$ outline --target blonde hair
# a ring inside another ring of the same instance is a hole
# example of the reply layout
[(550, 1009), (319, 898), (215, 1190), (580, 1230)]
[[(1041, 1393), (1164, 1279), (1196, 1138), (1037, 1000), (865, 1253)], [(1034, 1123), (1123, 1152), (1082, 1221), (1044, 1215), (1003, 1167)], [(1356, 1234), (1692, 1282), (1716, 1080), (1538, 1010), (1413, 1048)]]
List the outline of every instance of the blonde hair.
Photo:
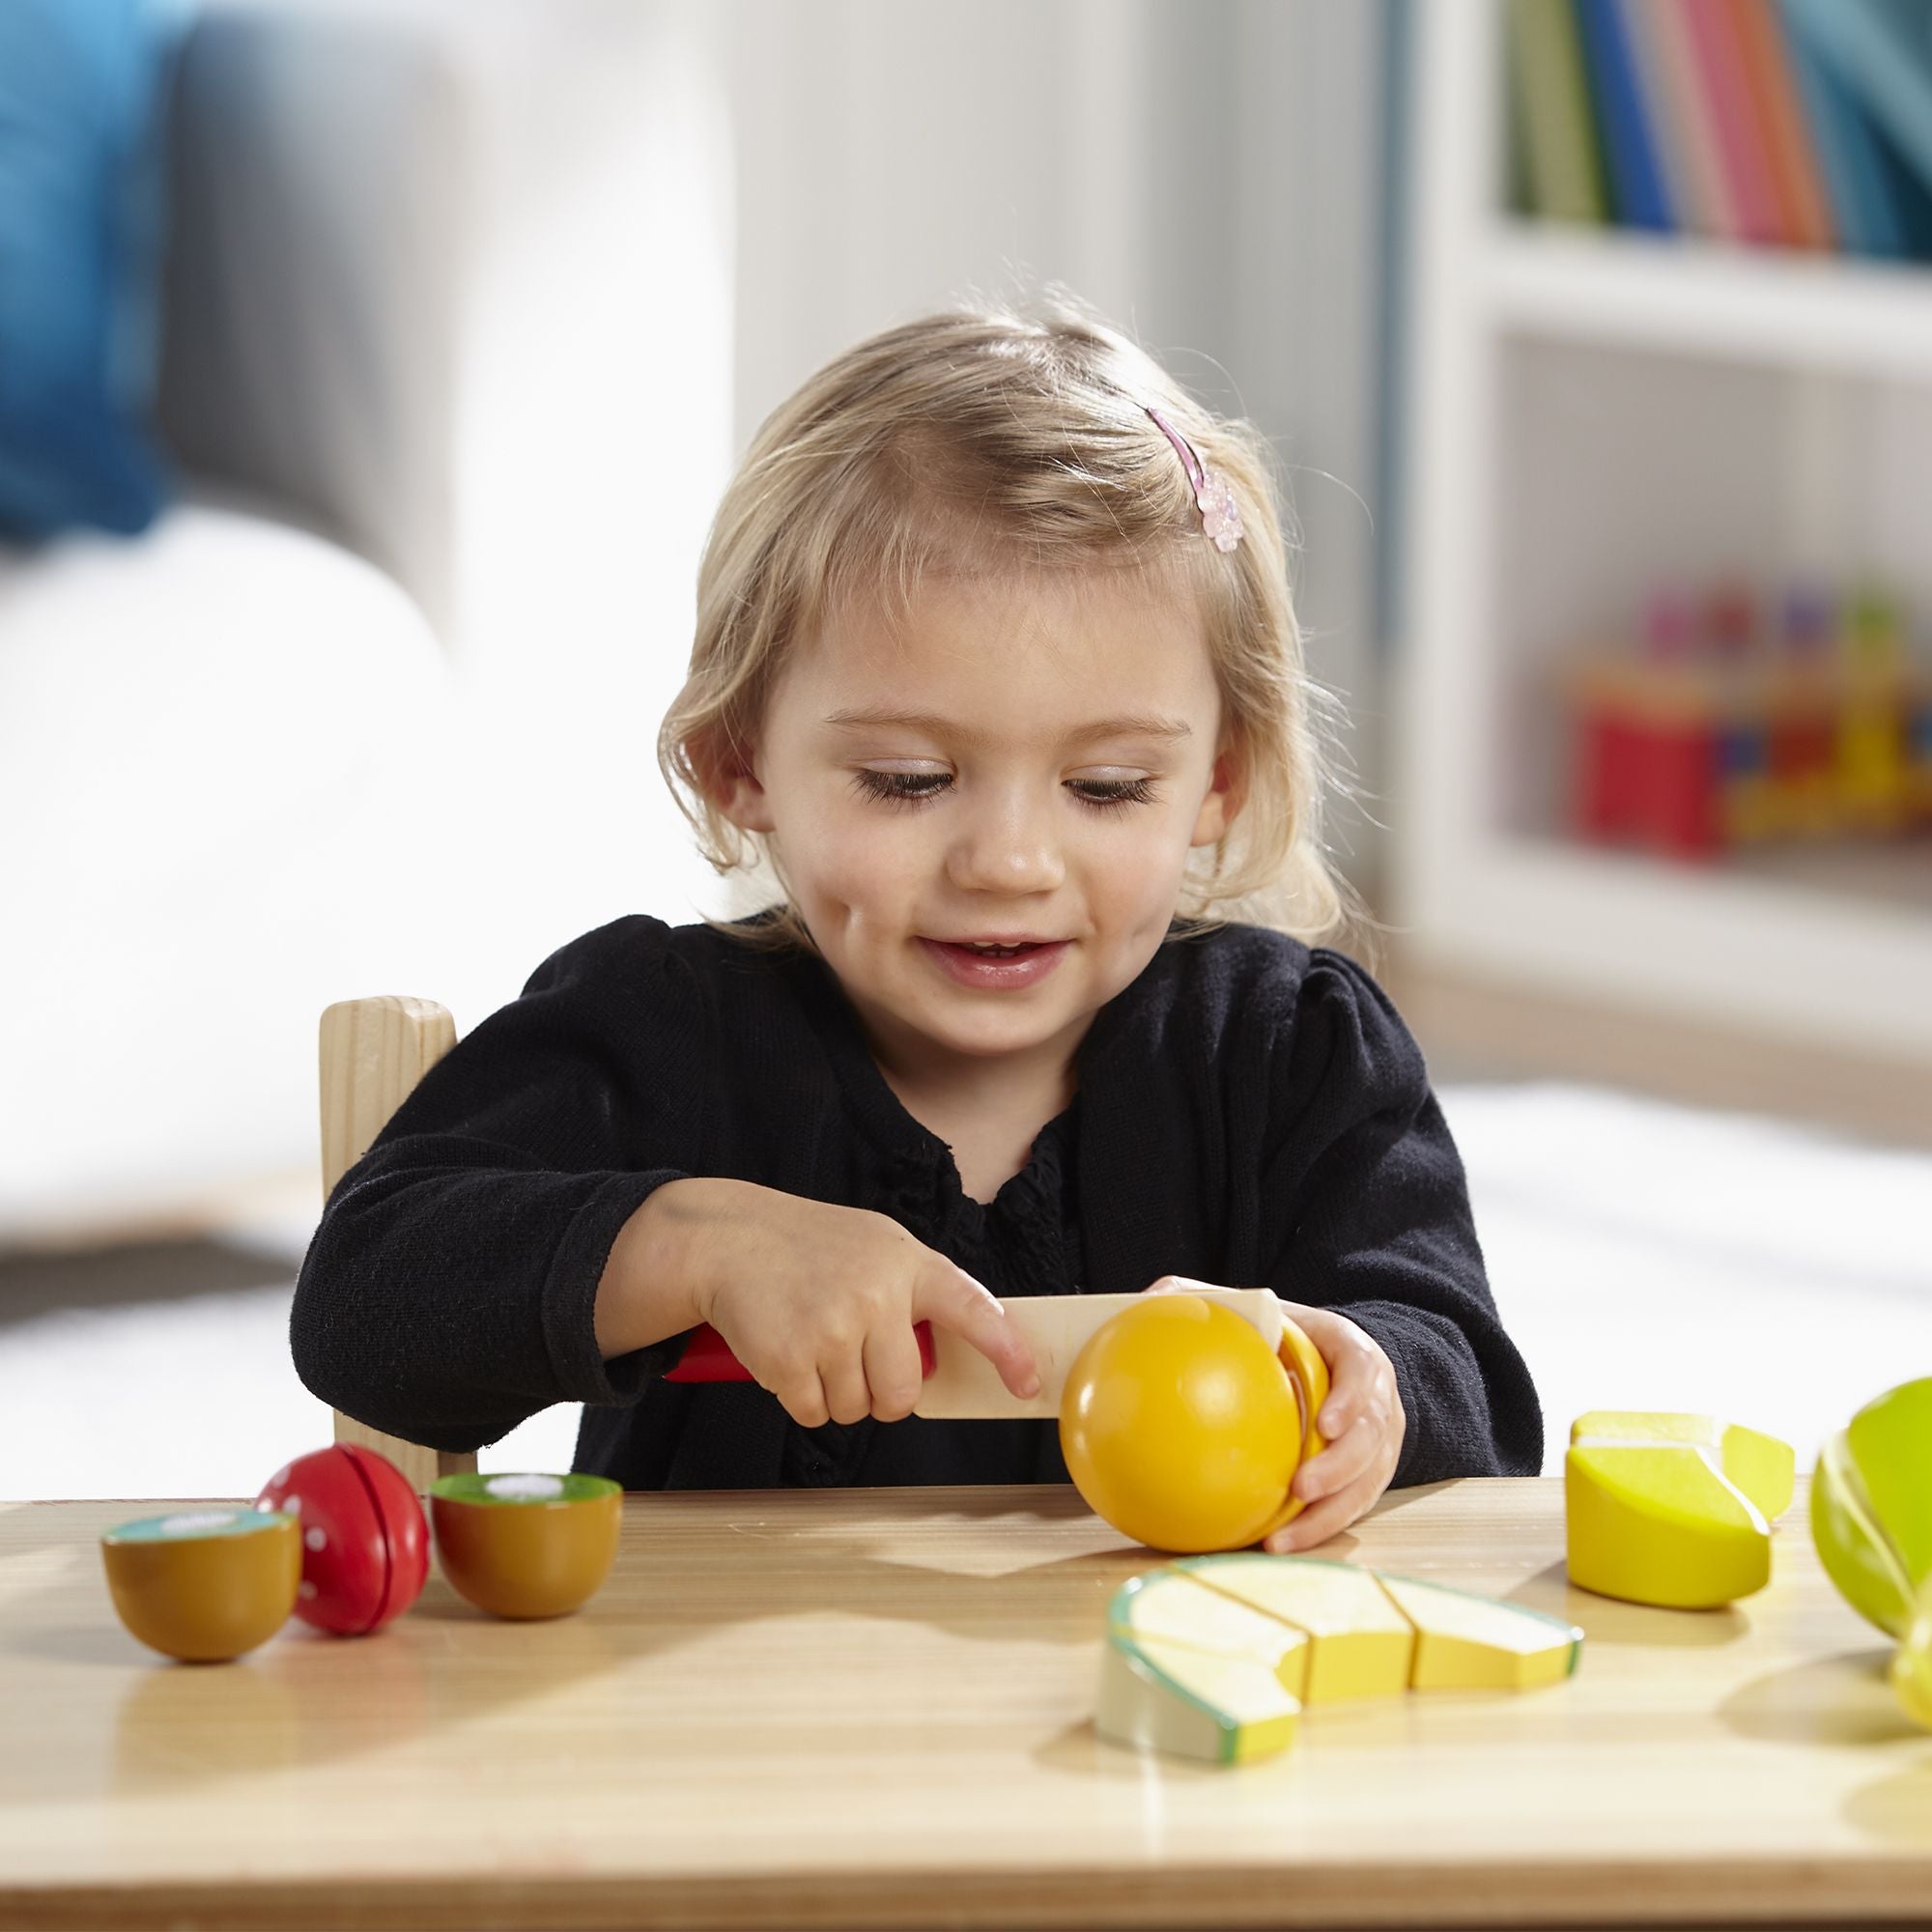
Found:
[[(1024, 311), (989, 303), (937, 313), (870, 337), (822, 368), (764, 421), (722, 500), (702, 555), (690, 675), (660, 728), (659, 763), (707, 859), (722, 875), (765, 866), (784, 891), (782, 854), (724, 817), (707, 782), (746, 756), (785, 657), (847, 598), (871, 598), (903, 616), (927, 571), (1042, 572), (1126, 568), (1198, 600), (1236, 756), (1238, 810), (1220, 842), (1190, 859), (1176, 914), (1194, 932), (1236, 919), (1273, 926), (1309, 942), (1366, 935), (1368, 923), (1353, 894), (1331, 867), (1321, 835), (1324, 792), (1337, 786), (1319, 714), (1327, 697), (1305, 673), (1266, 439), (1249, 422), (1218, 418), (1188, 397), (1146, 352), (1058, 290)], [(1234, 489), (1246, 538), (1226, 554), (1207, 539), (1182, 463), (1146, 409), (1151, 404)], [(810, 934), (788, 901), (756, 928), (718, 925), (741, 935), (811, 946)]]

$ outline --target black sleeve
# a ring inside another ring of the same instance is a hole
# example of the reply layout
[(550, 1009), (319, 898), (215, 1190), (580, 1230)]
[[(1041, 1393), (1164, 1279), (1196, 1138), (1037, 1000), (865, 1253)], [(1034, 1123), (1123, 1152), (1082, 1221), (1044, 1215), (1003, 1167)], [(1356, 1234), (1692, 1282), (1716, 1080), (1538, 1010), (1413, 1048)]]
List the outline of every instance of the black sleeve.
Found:
[(1528, 1369), (1498, 1320), (1472, 1218), (1463, 1166), (1428, 1080), (1422, 1054), (1387, 998), (1366, 972), (1340, 954), (1317, 949), (1299, 991), (1293, 1021), (1276, 1046), (1273, 1085), (1278, 1142), (1266, 1175), (1271, 1199), (1289, 1201), (1288, 1235), (1270, 1283), (1283, 1297), (1336, 1310), (1367, 1330), (1390, 1357), (1407, 1422), (1393, 1487), (1464, 1476), (1538, 1474), (1543, 1461), (1543, 1417)]
[(614, 1236), (656, 1186), (695, 1166), (705, 1014), (689, 968), (669, 952), (661, 922), (631, 918), (574, 942), (538, 968), (520, 998), (489, 1018), (434, 1066), (329, 1198), (300, 1271), (291, 1315), (291, 1352), (303, 1384), (333, 1407), (384, 1433), (450, 1452), (475, 1450), (553, 1403), (626, 1404), (678, 1359), (682, 1337), (603, 1362), (593, 1328), (595, 1293)]

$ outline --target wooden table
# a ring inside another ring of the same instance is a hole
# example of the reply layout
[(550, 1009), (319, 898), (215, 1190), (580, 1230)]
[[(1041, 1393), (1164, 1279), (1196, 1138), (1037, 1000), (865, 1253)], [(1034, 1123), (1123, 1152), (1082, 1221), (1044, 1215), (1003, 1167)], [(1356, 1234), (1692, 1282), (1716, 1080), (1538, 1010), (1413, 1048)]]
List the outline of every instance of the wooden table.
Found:
[(1910, 1728), (1883, 1683), (1884, 1644), (1834, 1598), (1812, 1554), (1800, 1500), (1778, 1537), (1773, 1585), (1732, 1610), (1675, 1614), (1594, 1599), (1564, 1580), (1560, 1483), (1470, 1480), (1397, 1493), (1323, 1552), (1476, 1588), (1566, 1616), (1588, 1633), (1577, 1677), (1523, 1696), (1438, 1693), (1311, 1712), (1290, 1754), (1235, 1771), (1140, 1757), (1095, 1739), (1090, 1721), (1104, 1605), (1121, 1580), (1157, 1560), (1099, 1524), (1065, 1489), (630, 1495), (617, 1571), (584, 1612), (552, 1624), (512, 1626), (475, 1614), (436, 1577), (411, 1614), (373, 1639), (330, 1640), (297, 1623), (236, 1664), (174, 1666), (138, 1647), (112, 1615), (96, 1543), (111, 1523), (181, 1504), (0, 1503), (0, 1926), (1191, 1925), (1403, 1925), (1932, 1921), (1932, 1736)]

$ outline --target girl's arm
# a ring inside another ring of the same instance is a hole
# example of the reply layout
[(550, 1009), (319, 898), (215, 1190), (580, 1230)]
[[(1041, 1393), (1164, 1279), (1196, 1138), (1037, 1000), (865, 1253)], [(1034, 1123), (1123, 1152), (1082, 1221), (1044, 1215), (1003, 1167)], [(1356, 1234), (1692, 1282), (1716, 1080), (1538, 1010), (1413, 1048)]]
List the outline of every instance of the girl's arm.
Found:
[(554, 1402), (626, 1404), (676, 1360), (687, 1313), (670, 1279), (657, 1297), (632, 1295), (601, 1335), (602, 1292), (613, 1247), (657, 1188), (687, 1174), (696, 1157), (700, 1073), (707, 1060), (703, 1006), (682, 964), (668, 953), (661, 922), (632, 918), (583, 937), (544, 963), (518, 1000), (485, 1021), (433, 1068), (330, 1198), (302, 1265), (291, 1317), (291, 1350), (303, 1383), (331, 1406), (387, 1434), (448, 1451), (474, 1450)]
[(802, 1426), (901, 1419), (912, 1412), (923, 1386), (916, 1324), (936, 1323), (985, 1354), (1016, 1398), (1036, 1395), (1039, 1378), (1027, 1339), (985, 1287), (884, 1213), (796, 1196), (783, 1190), (729, 1178), (689, 1177), (661, 1184), (617, 1236), (599, 1289), (596, 1328), (605, 1355), (645, 1344), (700, 1320), (713, 1324), (746, 1369)]
[(290, 1330), (298, 1372), (316, 1395), (378, 1430), (439, 1449), (473, 1450), (554, 1402), (625, 1405), (676, 1363), (688, 1329), (710, 1321), (753, 1375), (804, 1425), (908, 1414), (921, 1388), (916, 1321), (934, 1321), (985, 1353), (1016, 1395), (1031, 1394), (1034, 1365), (1024, 1340), (985, 1288), (885, 1216), (700, 1171), (699, 1096), (717, 1065), (704, 1000), (656, 921), (630, 920), (585, 937), (546, 963), (518, 1001), (492, 1017), (434, 1068), (330, 1199), (300, 1273)]
[(1364, 971), (1339, 954), (1318, 950), (1302, 986), (1292, 1032), (1275, 1061), (1275, 1118), (1288, 1124), (1266, 1166), (1266, 1199), (1289, 1202), (1288, 1232), (1269, 1281), (1283, 1299), (1324, 1307), (1357, 1324), (1386, 1353), (1406, 1422), (1390, 1486), (1408, 1486), (1455, 1476), (1537, 1474), (1542, 1463), (1542, 1415), (1528, 1369), (1498, 1318), (1472, 1218), (1463, 1165), (1427, 1078), (1422, 1055), (1387, 998)]

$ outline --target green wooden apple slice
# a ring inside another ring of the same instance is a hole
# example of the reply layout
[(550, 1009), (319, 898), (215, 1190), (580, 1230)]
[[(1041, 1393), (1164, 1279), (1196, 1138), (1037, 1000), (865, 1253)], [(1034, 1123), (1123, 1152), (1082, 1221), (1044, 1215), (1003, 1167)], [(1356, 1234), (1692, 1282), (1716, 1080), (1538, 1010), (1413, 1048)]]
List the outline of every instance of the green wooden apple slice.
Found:
[(1910, 1626), (1890, 1669), (1891, 1682), (1901, 1707), (1919, 1724), (1932, 1730), (1932, 1585), (1921, 1591)]
[(1861, 1409), (1846, 1428), (1826, 1441), (1815, 1470), (1811, 1495), (1812, 1535), (1822, 1564), (1849, 1604), (1885, 1633), (1903, 1641), (1913, 1621), (1916, 1597), (1932, 1575), (1932, 1377), (1894, 1387)]

